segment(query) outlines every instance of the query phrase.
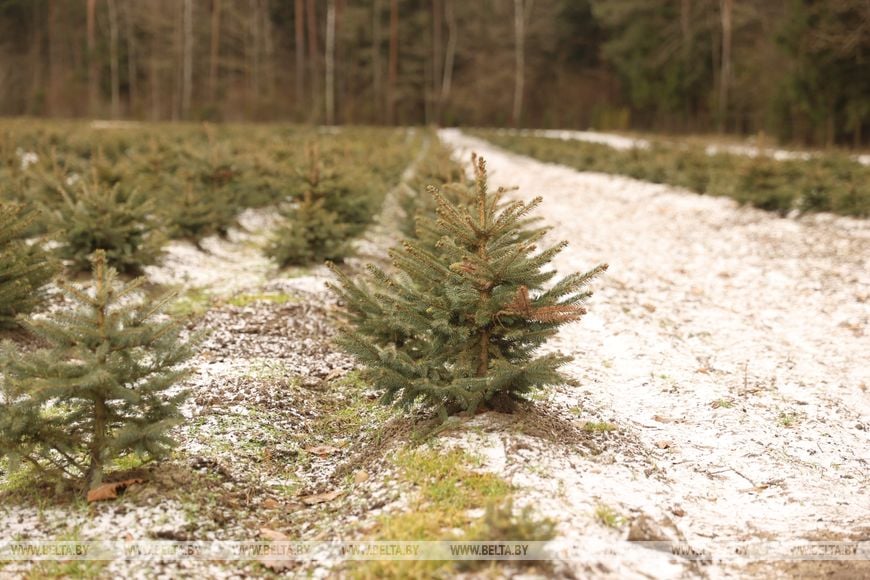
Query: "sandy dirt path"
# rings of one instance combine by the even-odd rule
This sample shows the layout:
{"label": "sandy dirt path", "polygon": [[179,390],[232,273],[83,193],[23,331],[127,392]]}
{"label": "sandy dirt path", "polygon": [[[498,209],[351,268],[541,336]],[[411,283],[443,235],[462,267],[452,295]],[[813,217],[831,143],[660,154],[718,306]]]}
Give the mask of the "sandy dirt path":
{"label": "sandy dirt path", "polygon": [[[593,456],[569,445],[548,444],[493,428],[461,445],[488,449],[489,468],[502,472],[523,488],[528,502],[559,521],[560,538],[581,545],[585,554],[564,570],[597,576],[715,576],[754,572],[760,576],[830,571],[870,575],[868,561],[853,563],[715,562],[729,541],[870,540],[870,360],[870,222],[820,215],[794,220],[739,206],[728,199],[714,198],[621,177],[582,172],[516,155],[451,129],[440,135],[466,159],[471,150],[486,157],[493,185],[518,186],[522,197],[545,196],[540,214],[554,227],[551,240],[568,239],[571,245],[554,263],[564,274],[609,261],[610,272],[597,282],[588,317],[564,331],[554,347],[576,356],[568,371],[581,385],[553,392],[549,402],[575,413],[581,423],[602,418],[616,425],[616,435],[601,454]],[[625,542],[628,535],[645,539],[682,539],[713,554],[713,564],[700,565]],[[602,505],[623,516],[614,530],[600,523],[593,514]]]}

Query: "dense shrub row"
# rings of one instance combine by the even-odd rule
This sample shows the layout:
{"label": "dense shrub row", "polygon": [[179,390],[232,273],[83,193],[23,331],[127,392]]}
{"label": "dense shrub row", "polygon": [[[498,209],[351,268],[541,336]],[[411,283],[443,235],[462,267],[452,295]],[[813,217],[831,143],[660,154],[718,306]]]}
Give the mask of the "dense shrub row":
{"label": "dense shrub row", "polygon": [[[316,148],[322,172],[317,194],[341,231],[341,247],[365,228],[379,209],[385,195],[414,156],[420,136],[403,130],[354,128],[326,134],[313,128],[206,126],[124,126],[112,129],[96,129],[83,124],[56,124],[10,121],[0,126],[0,201],[39,210],[39,216],[28,225],[26,235],[54,237],[58,254],[70,269],[87,271],[93,251],[105,249],[109,265],[125,273],[135,273],[159,259],[163,243],[168,239],[188,239],[196,243],[209,235],[225,235],[243,209],[274,205],[287,214],[295,213],[309,191],[307,148]],[[281,265],[342,256],[298,250],[288,259],[286,250],[273,252]],[[297,229],[289,237],[297,246],[305,236]]]}
{"label": "dense shrub row", "polygon": [[[232,150],[219,148],[217,136],[198,129],[170,130],[166,137],[147,129],[107,133],[90,131],[83,140],[78,126],[66,133],[41,127],[17,126],[7,130],[0,145],[2,196],[0,200],[0,329],[18,323],[38,338],[41,348],[35,349],[0,340],[0,460],[13,469],[25,463],[41,474],[57,475],[93,494],[101,487],[104,470],[119,459],[135,455],[144,460],[164,456],[173,444],[168,431],[183,419],[178,408],[186,395],[178,386],[189,370],[185,364],[195,352],[198,336],[183,341],[178,321],[159,315],[172,296],[152,300],[143,290],[144,277],[124,285],[117,274],[134,274],[159,259],[160,247],[169,237],[194,239],[226,231],[242,208],[272,205],[286,215],[269,248],[283,264],[344,257],[351,238],[364,230],[419,149],[423,137],[417,132],[360,129],[324,136],[308,129],[292,134],[229,131]],[[45,285],[59,270],[45,241],[55,238],[54,251],[72,273],[91,269],[91,283],[78,286],[58,277],[57,286],[67,295],[72,308],[26,317],[39,307]],[[304,212],[328,215],[333,227],[327,228]],[[335,251],[323,249],[321,242],[335,245]],[[31,149],[10,147],[14,141]]]}
{"label": "dense shrub row", "polygon": [[[286,218],[266,250],[283,266],[342,259],[350,251],[350,240],[361,233],[379,210],[387,193],[417,153],[423,138],[419,132],[389,129],[350,129],[326,134],[310,128],[256,127],[135,126],[101,131],[82,124],[51,124],[11,121],[0,125],[0,328],[16,326],[16,318],[37,309],[44,295],[42,288],[60,271],[76,274],[89,270],[94,252],[102,250],[107,266],[127,275],[141,274],[145,266],[158,262],[168,239],[186,239],[198,244],[205,236],[226,234],[243,209],[269,206]],[[316,183],[311,182],[312,167],[317,171]],[[315,160],[304,151],[317,151]]]}
{"label": "dense shrub row", "polygon": [[592,171],[625,175],[647,181],[683,187],[699,193],[731,197],[742,203],[783,214],[796,210],[802,212],[828,212],[861,217],[870,216],[870,167],[861,164],[845,155],[825,154],[802,160],[777,160],[765,155],[755,157],[726,153],[708,155],[705,150],[658,143],[648,148],[617,150],[606,145],[579,141],[566,141],[542,137],[510,136],[491,131],[476,131],[477,135],[507,149],[545,161],[563,164],[584,171]]}
{"label": "dense shrub row", "polygon": [[331,141],[309,143],[306,147],[305,158],[298,169],[293,191],[281,204],[279,210],[285,220],[274,233],[266,252],[282,266],[321,263],[325,260],[341,261],[351,253],[350,240],[363,232],[380,210],[387,192],[398,183],[404,170],[410,163],[418,148],[414,143],[422,137],[410,133],[408,138],[387,143],[376,149],[370,148],[371,142],[366,140],[346,142],[337,154]]}

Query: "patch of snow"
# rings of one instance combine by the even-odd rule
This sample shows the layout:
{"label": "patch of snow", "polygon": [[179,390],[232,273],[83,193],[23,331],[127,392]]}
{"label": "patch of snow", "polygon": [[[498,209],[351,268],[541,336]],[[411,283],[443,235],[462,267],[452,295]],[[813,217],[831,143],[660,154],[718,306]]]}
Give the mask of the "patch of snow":
{"label": "patch of snow", "polygon": [[[572,130],[514,129],[501,128],[496,130],[496,134],[507,135],[542,137],[567,141],[575,140],[606,145],[619,150],[624,150],[636,148],[641,149],[649,148],[651,144],[649,140],[637,137],[630,137],[605,132]],[[727,153],[752,157],[766,155],[778,160],[807,160],[813,158],[816,154],[805,151],[797,151],[749,145],[733,144],[713,144],[704,148],[708,155],[714,155],[720,153]],[[854,160],[864,165],[870,165],[870,153],[851,156]]]}
{"label": "patch of snow", "polygon": [[[632,460],[616,446],[593,460],[574,450],[534,440],[523,442],[532,449],[494,469],[522,488],[520,496],[560,522],[560,539],[583,544],[590,558],[574,563],[574,572],[619,564],[616,576],[646,574],[657,577],[679,574],[670,561],[623,542],[623,536],[595,522],[592,513],[598,500],[624,513],[662,518],[677,503],[685,515],[674,520],[688,542],[764,539],[791,540],[821,533],[840,538],[858,532],[870,519],[870,444],[870,365],[870,222],[822,214],[793,220],[738,205],[729,199],[710,197],[621,177],[578,171],[512,154],[451,129],[440,133],[465,161],[472,150],[486,158],[493,185],[519,186],[519,196],[545,195],[539,214],[554,228],[550,240],[567,239],[571,245],[553,261],[558,272],[584,271],[605,260],[611,266],[606,276],[596,282],[589,315],[567,327],[550,346],[576,357],[565,370],[584,386],[558,390],[551,398],[562,405],[583,410],[606,409],[621,432],[641,441],[648,460]],[[616,559],[592,556],[600,545],[618,550]],[[705,569],[711,576],[728,571],[715,564]]]}
{"label": "patch of snow", "polygon": [[144,269],[151,283],[202,289],[214,295],[229,295],[242,289],[258,287],[277,272],[277,266],[262,253],[263,238],[276,221],[274,211],[267,209],[255,210],[247,209],[239,215],[240,228],[232,228],[225,240],[215,235],[202,240],[199,247],[188,241],[174,239],[165,248],[165,253],[160,263]]}

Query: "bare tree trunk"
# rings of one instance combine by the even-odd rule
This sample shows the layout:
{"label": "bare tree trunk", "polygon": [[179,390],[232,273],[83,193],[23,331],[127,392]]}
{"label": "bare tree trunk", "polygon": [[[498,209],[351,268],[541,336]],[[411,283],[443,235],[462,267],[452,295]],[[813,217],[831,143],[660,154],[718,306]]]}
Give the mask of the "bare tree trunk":
{"label": "bare tree trunk", "polygon": [[43,46],[44,36],[40,6],[38,3],[32,3],[32,17],[31,28],[33,32],[29,54],[29,59],[31,75],[30,97],[27,102],[27,114],[40,114],[45,112],[33,107],[39,103],[38,95],[44,88]]}
{"label": "bare tree trunk", "polygon": [[209,68],[209,99],[211,104],[215,103],[217,95],[217,91],[219,70],[221,19],[222,0],[212,0],[211,28],[210,35]]}
{"label": "bare tree trunk", "polygon": [[373,11],[372,61],[373,75],[373,91],[374,107],[373,109],[376,122],[383,122],[383,117],[382,113],[383,107],[382,73],[381,68],[381,0],[374,0]]}
{"label": "bare tree trunk", "polygon": [[190,115],[192,95],[193,73],[193,0],[184,0],[183,28],[183,67],[181,115],[184,120],[189,119]]}
{"label": "bare tree trunk", "polygon": [[251,41],[248,50],[250,58],[250,63],[248,67],[250,74],[250,86],[255,105],[259,107],[261,81],[260,58],[261,33],[260,28],[262,3],[258,0],[250,0],[251,9],[250,30]]}
{"label": "bare tree trunk", "polygon": [[[690,71],[690,66],[693,58],[692,47],[691,18],[691,0],[681,0],[680,13],[680,24],[682,44],[682,53],[683,65],[686,71]],[[684,129],[688,129],[692,119],[696,116],[692,114],[692,104],[687,90],[684,104],[685,110],[685,124]]]}
{"label": "bare tree trunk", "polygon": [[295,97],[297,106],[297,110],[299,110],[304,100],[305,78],[305,49],[304,26],[304,0],[295,0],[294,22],[295,30],[295,69],[294,73],[295,81]]}
{"label": "bare tree trunk", "polygon": [[318,56],[319,52],[318,47],[317,20],[316,10],[314,0],[307,0],[306,11],[308,30],[308,46],[309,64],[311,68],[311,73],[309,77],[311,80],[311,91],[312,99],[311,103],[313,114],[313,121],[317,119],[320,106],[319,75]]}
{"label": "bare tree trunk", "polygon": [[[708,17],[707,28],[711,33],[710,44],[713,48],[710,52],[711,62],[711,79],[713,84],[712,88],[718,102],[719,85],[721,74],[721,51],[716,49],[721,43],[721,31],[720,20],[716,14],[708,13]],[[718,116],[718,109],[716,113]]]}
{"label": "bare tree trunk", "polygon": [[326,125],[334,125],[335,101],[334,85],[335,49],[335,0],[328,0],[327,11],[325,55],[325,81],[326,103]]}
{"label": "bare tree trunk", "polygon": [[104,459],[103,455],[105,444],[107,438],[108,408],[104,400],[96,400],[94,403],[94,417],[93,432],[89,450],[89,461],[87,471],[85,478],[87,482],[87,488],[86,492],[94,489],[102,483],[104,464]]}
{"label": "bare tree trunk", "polygon": [[183,33],[184,15],[184,9],[185,7],[183,2],[174,2],[168,5],[177,10],[173,19],[174,26],[172,34],[173,43],[172,60],[171,60],[173,68],[172,73],[173,83],[171,89],[172,98],[171,105],[171,120],[176,121],[181,118],[181,109],[183,86],[184,37]]}
{"label": "bare tree trunk", "polygon": [[683,42],[683,46],[684,54],[688,53],[691,41],[691,32],[690,28],[691,16],[691,0],[681,0],[680,20],[681,24],[681,31]]}
{"label": "bare tree trunk", "polygon": [[432,50],[432,89],[434,105],[434,119],[436,123],[440,123],[441,119],[440,112],[440,85],[442,78],[442,66],[443,62],[442,49],[443,9],[442,0],[432,0],[433,31]]}
{"label": "bare tree trunk", "polygon": [[397,97],[396,92],[396,85],[398,73],[398,0],[391,0],[390,15],[390,39],[389,52],[388,75],[387,98],[387,122],[391,124],[396,122],[395,114]]}
{"label": "bare tree trunk", "polygon": [[159,70],[157,54],[157,36],[155,33],[150,40],[149,85],[151,93],[151,118],[154,122],[160,119],[160,89]]}
{"label": "bare tree trunk", "polygon": [[120,80],[119,75],[118,32],[118,24],[117,9],[115,0],[108,0],[108,7],[110,30],[110,68],[111,90],[111,115],[114,120],[120,118]]}
{"label": "bare tree trunk", "polygon": [[350,117],[355,109],[355,95],[347,92],[346,72],[347,68],[345,49],[342,33],[347,0],[335,0],[334,65],[335,123],[340,124]]}
{"label": "bare tree trunk", "polygon": [[50,116],[57,113],[58,94],[60,90],[61,82],[59,77],[61,72],[60,53],[57,25],[56,21],[57,17],[57,0],[49,0],[47,7],[47,26],[48,56],[48,87],[46,93],[46,110]]}
{"label": "bare tree trunk", "polygon": [[727,127],[728,103],[731,74],[732,25],[733,0],[720,0],[721,14],[722,40],[721,54],[722,53],[720,76],[719,97],[719,125],[720,131],[724,131]]}
{"label": "bare tree trunk", "polygon": [[93,118],[97,113],[99,94],[99,81],[98,77],[99,71],[96,52],[96,0],[88,0],[87,5],[87,51],[88,73],[88,97],[89,113]]}
{"label": "bare tree trunk", "polygon": [[439,117],[445,105],[449,100],[452,87],[452,79],[456,49],[457,39],[457,26],[454,8],[453,0],[445,0],[445,13],[447,24],[448,38],[446,46],[443,76],[439,106]]}
{"label": "bare tree trunk", "polygon": [[[423,69],[423,77],[421,100],[422,98],[424,113],[424,124],[428,126],[433,122],[433,101],[431,97],[433,93],[432,84],[432,63],[430,59],[424,58],[422,63]],[[429,38],[430,42],[431,45],[431,38]]]}
{"label": "bare tree trunk", "polygon": [[137,50],[132,11],[133,7],[132,3],[126,2],[124,6],[125,27],[127,44],[128,91],[129,114],[136,110],[136,105],[138,97],[138,82],[136,66],[136,54]]}
{"label": "bare tree trunk", "polygon": [[524,27],[525,21],[523,0],[514,0],[515,72],[514,94],[512,116],[512,123],[515,127],[519,126],[522,112],[524,85],[525,80],[524,75],[525,61],[525,34]]}
{"label": "bare tree trunk", "polygon": [[270,3],[269,0],[262,0],[262,25],[263,49],[265,60],[264,64],[266,83],[266,97],[271,100],[274,96],[275,92],[275,81],[276,83],[274,60],[275,50],[273,38],[273,32]]}

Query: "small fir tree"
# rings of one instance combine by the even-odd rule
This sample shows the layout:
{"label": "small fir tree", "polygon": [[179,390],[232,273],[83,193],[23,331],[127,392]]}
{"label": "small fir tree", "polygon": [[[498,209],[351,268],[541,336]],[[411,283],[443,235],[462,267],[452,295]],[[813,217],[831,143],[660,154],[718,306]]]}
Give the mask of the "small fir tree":
{"label": "small fir tree", "polygon": [[546,232],[542,229],[529,230],[528,215],[542,200],[504,202],[505,189],[489,192],[484,160],[475,163],[474,205],[458,205],[432,189],[437,208],[435,227],[442,234],[436,248],[428,250],[411,241],[390,253],[398,275],[392,276],[370,264],[368,278],[356,283],[332,265],[339,282],[330,286],[344,300],[346,320],[339,343],[365,366],[370,378],[385,391],[383,400],[409,406],[419,399],[436,408],[443,417],[454,411],[473,411],[481,406],[509,409],[532,389],[566,381],[557,369],[571,359],[558,353],[536,356],[536,351],[565,324],[577,320],[586,312],[582,304],[591,294],[586,285],[608,267],[603,264],[583,274],[572,274],[551,285],[555,272],[544,268],[567,245],[563,243],[538,251],[537,244]]}
{"label": "small fir tree", "polygon": [[8,328],[16,325],[16,315],[29,313],[44,300],[43,288],[56,272],[56,265],[38,244],[30,245],[24,240],[24,234],[36,217],[35,212],[23,212],[20,205],[0,203],[0,328]]}
{"label": "small fir tree", "polygon": [[7,457],[13,467],[25,461],[42,471],[54,471],[84,482],[89,490],[101,484],[105,468],[115,459],[134,453],[146,459],[162,457],[173,444],[167,430],[182,420],[179,407],[186,394],[175,387],[188,371],[181,366],[192,354],[196,338],[185,342],[179,338],[180,326],[175,322],[157,315],[172,296],[156,301],[138,298],[144,278],[120,287],[115,270],[108,267],[106,252],[98,251],[93,258],[93,288],[89,290],[61,282],[62,289],[79,308],[73,312],[59,312],[50,319],[30,319],[25,325],[49,344],[49,348],[27,353],[16,352],[10,344],[4,344],[0,361],[0,457]]}
{"label": "small fir tree", "polygon": [[161,255],[164,238],[158,231],[154,219],[154,203],[141,190],[125,191],[117,185],[110,187],[94,179],[90,184],[81,179],[68,189],[60,185],[56,188],[64,201],[60,206],[48,211],[53,229],[59,233],[61,244],[59,251],[61,257],[70,261],[76,270],[85,272],[89,268],[91,255],[97,250],[105,250],[107,264],[125,274],[139,274],[144,266],[155,263]]}
{"label": "small fir tree", "polygon": [[436,135],[432,135],[425,156],[417,166],[408,187],[402,189],[399,202],[406,218],[400,226],[401,233],[410,238],[420,239],[421,235],[418,229],[418,218],[433,216],[436,210],[434,198],[428,195],[419,195],[431,184],[450,184],[450,189],[443,189],[441,194],[455,202],[462,203],[468,189],[464,164],[453,160],[453,150],[439,140]]}
{"label": "small fir tree", "polygon": [[302,199],[294,203],[284,214],[284,224],[275,231],[271,242],[267,249],[267,254],[278,262],[279,266],[302,265],[330,260],[341,261],[350,251],[348,239],[351,235],[350,226],[342,221],[339,214],[327,207],[327,199],[331,193],[324,186],[319,152],[316,146],[309,146],[307,151],[308,163],[308,171],[302,176],[303,184]]}
{"label": "small fir tree", "polygon": [[204,152],[191,151],[190,158],[181,172],[203,203],[211,206],[216,219],[213,232],[225,237],[230,226],[236,224],[236,215],[245,207],[241,190],[252,176],[244,175],[241,169],[233,161],[233,153],[212,143]]}
{"label": "small fir tree", "polygon": [[[451,161],[449,149],[442,144],[432,147],[433,158],[423,166],[425,182],[418,177],[415,181],[419,189],[427,190],[435,184],[439,184],[439,194],[456,207],[474,211],[477,203],[477,193],[474,179],[467,179],[465,168],[459,163]],[[412,213],[406,213],[406,219],[402,229],[414,244],[423,250],[438,255],[440,251],[438,245],[443,235],[437,220],[437,202],[432,194],[423,195],[407,190],[406,196],[415,198],[414,206],[417,210]],[[534,223],[538,222],[540,218],[524,218],[517,223],[518,241],[525,240],[546,231],[546,228],[531,227]],[[478,161],[476,154],[472,153],[472,170],[476,173]],[[421,183],[428,183],[425,187]]]}
{"label": "small fir tree", "polygon": [[192,241],[199,246],[200,240],[211,235],[226,236],[230,227],[235,224],[238,208],[233,204],[220,199],[209,191],[195,190],[192,185],[188,184],[183,188],[183,194],[176,199],[173,204],[167,204],[165,213],[170,223],[173,237],[187,239]]}

